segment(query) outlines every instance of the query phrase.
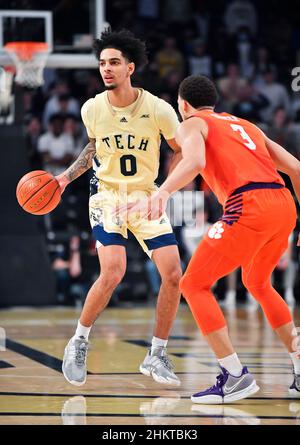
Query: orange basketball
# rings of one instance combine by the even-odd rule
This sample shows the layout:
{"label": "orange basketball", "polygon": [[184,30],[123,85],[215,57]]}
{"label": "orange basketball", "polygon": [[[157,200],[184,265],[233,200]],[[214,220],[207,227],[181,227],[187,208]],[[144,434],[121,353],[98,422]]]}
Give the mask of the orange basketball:
{"label": "orange basketball", "polygon": [[37,170],[28,173],[21,178],[17,186],[16,193],[18,202],[23,209],[28,212],[35,215],[42,215],[50,212],[60,203],[61,195],[59,184],[52,174],[42,170]]}

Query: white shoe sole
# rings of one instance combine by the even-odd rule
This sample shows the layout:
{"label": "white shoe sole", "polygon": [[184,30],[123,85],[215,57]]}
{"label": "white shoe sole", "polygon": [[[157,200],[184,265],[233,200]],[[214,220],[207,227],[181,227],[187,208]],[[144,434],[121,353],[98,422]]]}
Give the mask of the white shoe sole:
{"label": "white shoe sole", "polygon": [[144,366],[140,365],[139,369],[141,373],[149,377],[150,375],[151,377],[151,375],[148,369],[143,367]]}
{"label": "white shoe sole", "polygon": [[149,377],[151,376],[157,383],[161,383],[165,385],[168,385],[178,387],[182,384],[181,383],[178,379],[178,381],[174,380],[167,380],[160,377],[152,372],[151,374],[148,369],[143,367],[144,366],[140,365],[139,369],[142,374],[145,375]]}
{"label": "white shoe sole", "polygon": [[82,382],[75,381],[71,380],[69,380],[65,373],[64,368],[65,367],[62,367],[62,371],[65,379],[71,384],[75,386],[81,386],[85,384],[86,383],[86,379]]}
{"label": "white shoe sole", "polygon": [[260,390],[261,389],[257,386],[256,381],[253,381],[251,385],[250,385],[245,389],[241,391],[237,392],[233,394],[225,395],[223,399],[222,397],[215,395],[210,395],[201,397],[197,397],[191,396],[191,399],[193,403],[202,404],[225,404],[234,402],[248,397],[254,394]]}

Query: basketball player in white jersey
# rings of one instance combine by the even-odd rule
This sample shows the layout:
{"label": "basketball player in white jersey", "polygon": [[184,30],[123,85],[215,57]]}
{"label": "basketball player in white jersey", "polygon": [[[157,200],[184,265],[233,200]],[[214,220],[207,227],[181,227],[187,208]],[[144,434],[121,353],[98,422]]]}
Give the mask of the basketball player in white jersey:
{"label": "basketball player in white jersey", "polygon": [[180,148],[175,141],[175,131],[179,124],[175,111],[169,104],[141,88],[134,88],[131,84],[131,76],[136,68],[143,66],[147,61],[145,44],[128,31],[113,32],[109,29],[101,33],[101,38],[95,41],[94,48],[99,64],[99,69],[106,91],[87,101],[82,108],[82,116],[90,141],[75,162],[62,174],[57,176],[62,192],[66,185],[81,175],[93,165],[94,173],[91,183],[90,212],[90,221],[96,241],[101,271],[100,275],[89,291],[74,335],[66,346],[63,363],[63,373],[68,382],[80,386],[86,382],[86,362],[89,333],[94,322],[107,305],[114,290],[123,278],[126,268],[126,243],[128,229],[133,233],[144,250],[155,263],[161,276],[161,286],[156,307],[156,323],[151,347],[140,367],[140,371],[160,383],[179,386],[180,381],[173,371],[173,366],[168,357],[166,350],[168,338],[178,307],[180,298],[179,283],[181,276],[181,269],[177,243],[166,214],[154,221],[141,219],[122,219],[113,215],[116,206],[129,202],[135,202],[139,196],[150,196],[156,189],[155,182],[158,172],[161,133],[174,151],[173,169],[181,158]]}

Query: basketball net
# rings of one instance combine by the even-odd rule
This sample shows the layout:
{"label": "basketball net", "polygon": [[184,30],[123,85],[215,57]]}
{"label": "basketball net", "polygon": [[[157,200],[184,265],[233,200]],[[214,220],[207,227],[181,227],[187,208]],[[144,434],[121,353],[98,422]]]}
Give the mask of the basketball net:
{"label": "basketball net", "polygon": [[4,48],[14,62],[16,70],[16,74],[15,81],[20,85],[31,88],[36,88],[44,83],[43,72],[49,52],[48,44],[44,42],[10,42],[3,46]]}

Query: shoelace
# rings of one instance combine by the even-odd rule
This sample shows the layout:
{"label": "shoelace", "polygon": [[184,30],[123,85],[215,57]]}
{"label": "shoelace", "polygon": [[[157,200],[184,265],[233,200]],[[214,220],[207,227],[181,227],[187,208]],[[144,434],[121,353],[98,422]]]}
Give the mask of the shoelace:
{"label": "shoelace", "polygon": [[[165,367],[171,371],[175,368],[175,367],[170,359],[169,359],[167,354],[166,353],[166,348],[162,347],[160,347],[156,349],[156,354],[154,354],[162,363]],[[149,353],[151,353],[151,350],[149,350]]]}
{"label": "shoelace", "polygon": [[87,346],[83,341],[82,343],[78,345],[79,346],[74,345],[74,352],[75,360],[75,364],[80,367],[84,365],[87,351]]}
{"label": "shoelace", "polygon": [[224,379],[225,377],[223,373],[219,374],[216,378],[217,381],[216,384],[211,387],[206,391],[210,392],[213,392],[218,389],[224,384]]}
{"label": "shoelace", "polygon": [[169,360],[168,356],[164,355],[158,358],[160,358],[160,359],[167,368],[172,371],[174,368],[174,366],[170,359]]}

